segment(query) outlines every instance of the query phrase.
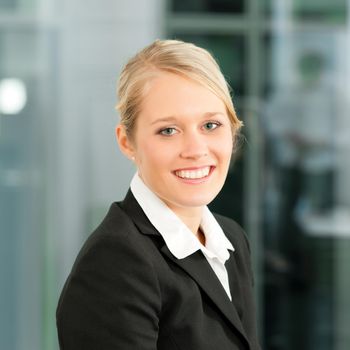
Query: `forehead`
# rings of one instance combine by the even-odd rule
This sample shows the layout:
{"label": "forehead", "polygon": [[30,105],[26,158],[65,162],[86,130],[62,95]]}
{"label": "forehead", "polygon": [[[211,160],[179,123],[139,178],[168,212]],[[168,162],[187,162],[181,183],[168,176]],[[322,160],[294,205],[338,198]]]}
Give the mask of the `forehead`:
{"label": "forehead", "polygon": [[208,88],[194,81],[176,74],[166,72],[162,72],[155,77],[149,84],[141,105],[139,118],[147,117],[148,121],[158,118],[172,115],[181,116],[201,116],[215,111],[226,114],[226,108],[224,102],[219,98]]}

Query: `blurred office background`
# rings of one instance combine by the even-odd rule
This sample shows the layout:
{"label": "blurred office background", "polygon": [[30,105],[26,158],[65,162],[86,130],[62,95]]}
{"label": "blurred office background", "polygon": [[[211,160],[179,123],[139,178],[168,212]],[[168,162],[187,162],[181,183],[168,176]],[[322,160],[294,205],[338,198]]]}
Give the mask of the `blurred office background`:
{"label": "blurred office background", "polygon": [[57,346],[54,313],[59,293],[82,242],[101,219],[112,201],[119,200],[124,196],[134,169],[121,155],[114,139],[114,127],[117,123],[115,84],[122,65],[137,50],[157,38],[177,38],[193,42],[210,50],[218,60],[232,88],[234,104],[245,125],[243,133],[246,140],[237,152],[223,192],[212,204],[212,209],[234,218],[243,225],[250,237],[256,278],[256,295],[259,311],[259,327],[263,348],[267,350],[350,350],[350,105],[350,0],[76,0],[0,0],[0,350],[56,350]]}

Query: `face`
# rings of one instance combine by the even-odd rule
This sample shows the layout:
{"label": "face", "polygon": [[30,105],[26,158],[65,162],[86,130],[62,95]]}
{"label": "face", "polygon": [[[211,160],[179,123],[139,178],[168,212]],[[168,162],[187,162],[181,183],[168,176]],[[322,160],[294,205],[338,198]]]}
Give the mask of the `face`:
{"label": "face", "polygon": [[118,126],[117,130],[118,140],[122,151],[129,157],[134,157],[140,176],[146,185],[156,194],[175,212],[201,207],[211,202],[220,191],[226,178],[232,152],[233,144],[231,127],[224,103],[208,89],[194,82],[177,75],[169,73],[161,73],[152,82],[143,102],[136,124],[132,141],[128,139],[122,126]]}

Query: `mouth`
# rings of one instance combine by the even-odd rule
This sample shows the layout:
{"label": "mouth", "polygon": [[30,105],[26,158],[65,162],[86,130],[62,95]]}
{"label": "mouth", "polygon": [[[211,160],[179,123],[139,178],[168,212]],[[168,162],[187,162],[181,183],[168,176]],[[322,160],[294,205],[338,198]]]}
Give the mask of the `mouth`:
{"label": "mouth", "polygon": [[206,167],[196,168],[186,169],[182,169],[174,171],[174,174],[178,177],[182,179],[189,180],[199,180],[204,179],[208,177],[212,171],[214,167],[212,166],[204,166]]}

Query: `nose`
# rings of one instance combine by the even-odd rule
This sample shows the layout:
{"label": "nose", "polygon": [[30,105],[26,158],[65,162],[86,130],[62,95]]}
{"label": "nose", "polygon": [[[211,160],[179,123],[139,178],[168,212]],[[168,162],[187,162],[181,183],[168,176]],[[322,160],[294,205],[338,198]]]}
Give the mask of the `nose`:
{"label": "nose", "polygon": [[182,158],[191,159],[199,159],[208,155],[208,146],[204,135],[202,135],[197,131],[192,131],[194,132],[189,132],[183,135],[183,139],[181,151],[180,155]]}

